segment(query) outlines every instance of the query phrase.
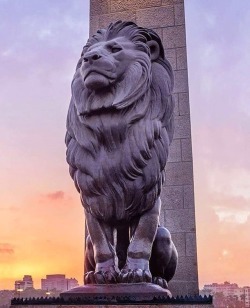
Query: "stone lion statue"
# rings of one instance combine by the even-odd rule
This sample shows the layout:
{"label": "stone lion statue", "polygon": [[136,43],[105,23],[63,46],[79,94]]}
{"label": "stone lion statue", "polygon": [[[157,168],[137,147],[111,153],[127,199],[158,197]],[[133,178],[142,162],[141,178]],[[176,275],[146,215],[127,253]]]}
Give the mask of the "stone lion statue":
{"label": "stone lion statue", "polygon": [[173,74],[170,64],[164,57],[164,50],[160,39],[154,31],[139,27],[132,22],[118,22],[110,24],[106,30],[99,30],[85,45],[76,69],[72,84],[72,97],[68,111],[66,140],[67,150],[67,160],[70,170],[70,174],[80,195],[85,212],[88,234],[86,241],[85,284],[153,282],[167,289],[167,283],[174,275],[177,262],[177,253],[168,230],[158,225],[161,204],[160,195],[164,178],[164,171],[173,134],[173,116],[174,102],[171,94],[173,89]]}

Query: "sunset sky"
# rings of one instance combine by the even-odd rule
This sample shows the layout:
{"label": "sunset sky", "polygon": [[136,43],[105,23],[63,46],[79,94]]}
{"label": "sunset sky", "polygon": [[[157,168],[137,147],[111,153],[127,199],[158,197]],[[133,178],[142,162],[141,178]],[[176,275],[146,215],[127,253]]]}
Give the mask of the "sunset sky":
{"label": "sunset sky", "polygon": [[[88,37],[88,20],[89,8],[87,0],[0,0],[0,134],[1,138],[0,171],[0,289],[13,289],[15,280],[28,273],[33,276],[36,288],[40,288],[40,281],[46,274],[63,273],[70,277],[76,277],[82,284],[83,258],[84,218],[78,195],[70,178],[65,160],[65,148],[64,141],[66,116],[70,97],[70,85],[81,50]],[[236,282],[241,286],[250,284],[250,103],[250,0],[185,0],[188,59],[194,168],[199,277],[201,288],[205,283],[226,281]]]}

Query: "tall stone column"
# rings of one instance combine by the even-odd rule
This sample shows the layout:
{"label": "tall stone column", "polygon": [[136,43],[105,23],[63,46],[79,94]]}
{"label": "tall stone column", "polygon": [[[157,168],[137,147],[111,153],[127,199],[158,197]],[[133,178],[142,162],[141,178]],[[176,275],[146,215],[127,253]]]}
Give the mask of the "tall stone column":
{"label": "tall stone column", "polygon": [[174,95],[176,104],[175,111],[175,133],[171,148],[170,154],[166,168],[166,179],[162,193],[162,203],[161,224],[169,229],[179,254],[179,261],[177,271],[174,278],[170,284],[170,289],[173,295],[193,295],[198,294],[198,282],[197,259],[195,217],[194,200],[193,169],[190,116],[188,80],[186,45],[184,7],[184,0],[90,0],[90,34],[94,34],[98,29],[107,27],[109,23],[119,20],[126,21],[133,21],[140,26],[153,29],[161,37],[165,49],[165,53],[173,68],[175,77],[175,82]]}

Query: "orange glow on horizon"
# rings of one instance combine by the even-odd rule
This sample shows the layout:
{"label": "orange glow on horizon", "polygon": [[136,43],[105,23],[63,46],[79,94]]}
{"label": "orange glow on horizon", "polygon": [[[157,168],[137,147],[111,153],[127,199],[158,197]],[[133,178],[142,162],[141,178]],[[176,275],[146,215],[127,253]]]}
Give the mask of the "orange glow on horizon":
{"label": "orange glow on horizon", "polygon": [[[36,288],[40,288],[41,278],[45,278],[47,274],[59,273],[66,274],[67,277],[72,277],[77,279],[80,285],[83,283],[83,261],[84,239],[84,212],[80,202],[79,196],[76,191],[73,197],[67,197],[67,195],[56,192],[45,195],[41,195],[25,200],[24,204],[20,205],[19,209],[10,210],[1,227],[11,243],[0,244],[0,262],[1,266],[0,289],[14,289],[14,281],[21,279],[25,275],[32,275]],[[12,229],[11,236],[8,232],[10,226],[16,226]]]}

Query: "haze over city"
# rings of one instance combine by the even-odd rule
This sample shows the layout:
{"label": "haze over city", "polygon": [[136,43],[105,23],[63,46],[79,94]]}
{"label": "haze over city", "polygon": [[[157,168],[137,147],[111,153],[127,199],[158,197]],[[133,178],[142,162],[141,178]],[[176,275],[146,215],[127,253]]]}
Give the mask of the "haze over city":
{"label": "haze over city", "polygon": [[[79,196],[69,175],[65,157],[64,137],[66,116],[70,97],[70,85],[81,50],[88,37],[89,21],[89,3],[84,0],[49,1],[15,0],[0,0],[0,22],[1,44],[0,48],[1,86],[0,104],[1,108],[0,130],[1,134],[0,179],[0,289],[13,289],[15,280],[20,279],[27,274],[32,275],[36,288],[40,288],[40,281],[46,274],[65,273],[82,283],[84,238],[84,215]],[[250,149],[249,145],[250,123],[249,87],[250,79],[250,38],[248,32],[250,28],[250,2],[246,0],[209,0],[185,0],[190,100],[194,167],[199,280],[200,286],[212,282],[235,281],[241,286],[250,284],[250,269],[249,265],[250,247]]]}

